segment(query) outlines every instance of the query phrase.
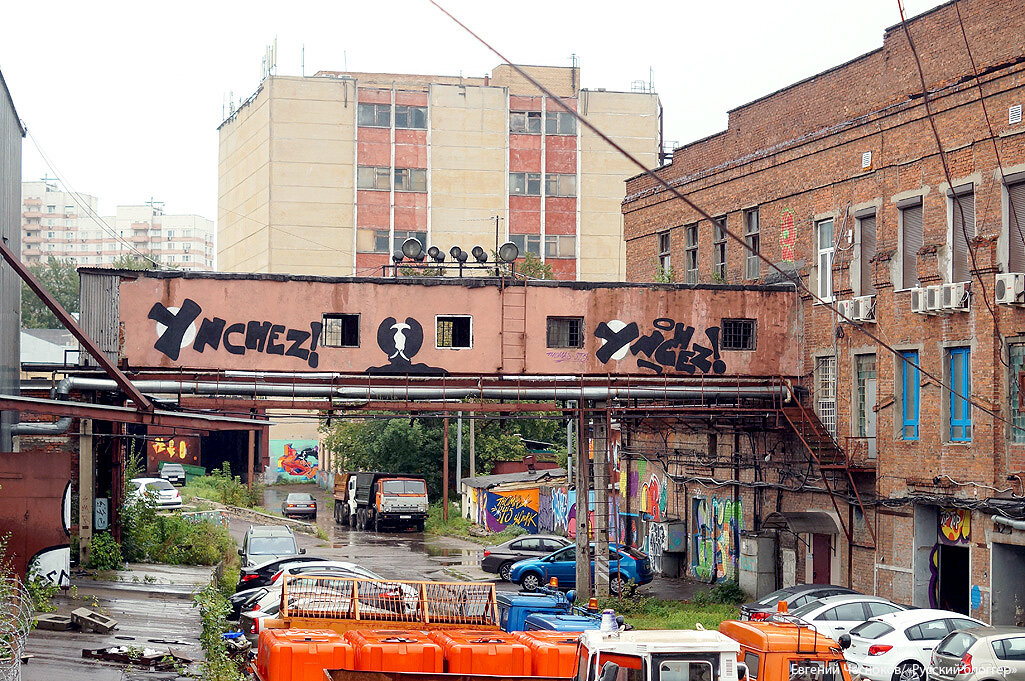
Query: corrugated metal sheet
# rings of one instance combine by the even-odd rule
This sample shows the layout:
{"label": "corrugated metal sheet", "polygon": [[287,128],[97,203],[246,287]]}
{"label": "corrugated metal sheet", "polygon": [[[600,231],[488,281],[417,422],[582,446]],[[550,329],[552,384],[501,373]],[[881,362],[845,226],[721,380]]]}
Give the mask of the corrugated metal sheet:
{"label": "corrugated metal sheet", "polygon": [[[0,73],[0,236],[13,252],[20,255],[21,211],[21,154],[23,130],[4,80]],[[11,267],[0,259],[0,393],[18,394],[20,370],[20,279]],[[0,412],[0,451],[11,451],[12,445],[9,429],[10,424],[17,420],[17,412]]]}
{"label": "corrugated metal sheet", "polygon": [[[80,275],[80,325],[88,336],[93,340],[112,362],[117,363],[119,358],[119,275],[84,270]],[[97,366],[96,361],[80,346],[81,351],[79,355],[81,365]]]}

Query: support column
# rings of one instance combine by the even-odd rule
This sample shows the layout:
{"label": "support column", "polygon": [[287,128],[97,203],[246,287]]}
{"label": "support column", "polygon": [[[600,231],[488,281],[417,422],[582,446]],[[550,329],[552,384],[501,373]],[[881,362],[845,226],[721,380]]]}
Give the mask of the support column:
{"label": "support column", "polygon": [[94,441],[92,433],[93,423],[92,419],[80,419],[78,491],[79,499],[79,522],[78,526],[79,546],[79,552],[78,561],[80,566],[85,565],[89,559],[89,546],[93,533],[94,505],[94,480],[95,462]]}
{"label": "support column", "polygon": [[125,423],[114,423],[112,428],[114,436],[112,446],[111,493],[109,512],[111,532],[112,536],[116,542],[121,543],[121,509],[124,492],[124,479]]}
{"label": "support column", "polygon": [[446,523],[449,518],[449,418],[445,417],[443,423],[444,423],[443,434],[443,478],[442,482],[443,486],[443,519]]}
{"label": "support column", "polygon": [[256,430],[248,430],[248,445],[247,450],[248,454],[247,459],[247,474],[248,486],[251,490],[254,482],[255,469]]}
{"label": "support column", "polygon": [[457,423],[456,465],[456,473],[455,477],[457,494],[461,497],[462,491],[461,487],[462,475],[462,424],[463,426],[462,412],[458,412]]}
{"label": "support column", "polygon": [[585,402],[581,399],[580,403],[576,471],[576,587],[577,593],[585,600],[593,594],[589,555],[590,538],[588,525],[589,495],[589,473],[587,413],[584,409]]}
{"label": "support column", "polygon": [[470,416],[469,433],[469,473],[471,478],[476,477],[475,437],[475,413],[471,412]]}
{"label": "support column", "polygon": [[592,432],[594,456],[593,461],[594,515],[593,533],[595,550],[594,569],[595,590],[596,596],[603,597],[609,596],[609,546],[608,535],[609,523],[608,446],[607,411],[594,412]]}

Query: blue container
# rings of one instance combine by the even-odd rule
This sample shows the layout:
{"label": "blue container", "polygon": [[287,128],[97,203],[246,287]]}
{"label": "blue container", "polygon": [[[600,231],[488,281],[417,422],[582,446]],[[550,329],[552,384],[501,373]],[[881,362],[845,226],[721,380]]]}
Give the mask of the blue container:
{"label": "blue container", "polygon": [[500,592],[497,596],[497,601],[500,627],[507,632],[524,631],[527,617],[533,614],[546,614],[555,615],[569,613],[570,605],[564,594],[560,592],[548,593],[532,593],[522,592],[518,593]]}
{"label": "blue container", "polygon": [[543,631],[576,632],[600,629],[600,618],[573,614],[554,614],[536,613],[527,616],[524,623],[525,631]]}

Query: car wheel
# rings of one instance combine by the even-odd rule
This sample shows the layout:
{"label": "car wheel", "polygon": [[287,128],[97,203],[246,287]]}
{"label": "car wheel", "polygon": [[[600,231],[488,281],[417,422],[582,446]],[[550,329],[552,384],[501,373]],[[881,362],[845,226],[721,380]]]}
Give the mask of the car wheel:
{"label": "car wheel", "polygon": [[315,512],[312,517],[312,518],[315,523],[317,519],[317,515]]}
{"label": "car wheel", "polygon": [[915,661],[907,661],[897,666],[892,677],[893,681],[924,681],[927,677],[923,666],[919,663]]}
{"label": "car wheel", "polygon": [[622,596],[626,587],[626,583],[620,574],[617,573],[610,576],[609,587],[610,594],[617,596]]}
{"label": "car wheel", "polygon": [[513,564],[513,561],[505,561],[499,568],[498,573],[501,579],[505,581],[511,581],[511,568]]}
{"label": "car wheel", "polygon": [[523,576],[520,582],[522,589],[529,592],[534,592],[540,587],[541,581],[540,576],[535,573],[528,573]]}

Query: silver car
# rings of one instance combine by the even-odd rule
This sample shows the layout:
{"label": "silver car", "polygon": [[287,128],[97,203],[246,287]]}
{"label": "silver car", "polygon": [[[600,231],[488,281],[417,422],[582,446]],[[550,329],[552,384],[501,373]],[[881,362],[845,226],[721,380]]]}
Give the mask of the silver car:
{"label": "silver car", "polygon": [[1008,626],[985,626],[952,632],[939,643],[933,653],[928,674],[929,681],[1025,681],[1025,628]]}

